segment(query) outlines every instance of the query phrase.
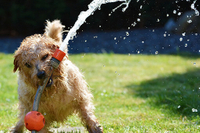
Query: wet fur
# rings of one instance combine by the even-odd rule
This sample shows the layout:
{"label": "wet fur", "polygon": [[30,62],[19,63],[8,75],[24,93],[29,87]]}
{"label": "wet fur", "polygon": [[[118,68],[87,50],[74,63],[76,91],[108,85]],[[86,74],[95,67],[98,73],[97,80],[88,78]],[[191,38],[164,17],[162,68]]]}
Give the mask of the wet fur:
{"label": "wet fur", "polygon": [[[52,77],[53,79],[53,83],[50,87],[46,87],[42,95],[39,107],[39,111],[44,115],[45,119],[45,127],[39,132],[44,133],[49,132],[48,129],[53,121],[62,122],[66,120],[68,116],[72,115],[74,113],[78,113],[84,125],[90,133],[98,133],[103,132],[102,126],[101,128],[94,114],[94,106],[92,102],[93,95],[91,93],[88,89],[87,84],[79,70],[68,58],[68,55],[66,55],[63,60],[60,64],[58,68],[54,70]],[[14,72],[18,71],[18,84],[19,106],[20,113],[19,116],[19,120],[14,128],[11,132],[18,133],[23,132],[24,128],[24,117],[26,113],[32,110],[33,102],[38,86],[43,84],[43,79],[39,79],[36,74],[40,71],[45,71],[47,76],[51,76],[47,74],[49,74],[52,69],[50,62],[52,55],[55,51],[60,45],[62,41],[62,37],[63,27],[59,20],[56,20],[52,22],[47,21],[47,25],[45,28],[45,32],[43,35],[37,34],[31,36],[24,39],[21,45],[15,53],[14,60]],[[46,59],[44,60],[45,55],[48,55]],[[67,53],[67,49],[65,52]]]}

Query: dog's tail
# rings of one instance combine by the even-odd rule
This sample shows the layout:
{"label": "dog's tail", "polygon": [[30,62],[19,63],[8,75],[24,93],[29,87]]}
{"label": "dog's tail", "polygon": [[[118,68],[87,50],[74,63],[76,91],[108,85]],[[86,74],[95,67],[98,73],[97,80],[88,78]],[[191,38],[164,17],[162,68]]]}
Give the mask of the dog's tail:
{"label": "dog's tail", "polygon": [[50,37],[54,39],[54,40],[58,42],[62,42],[62,38],[63,28],[66,26],[63,26],[59,20],[55,20],[51,22],[49,21],[47,21],[47,24],[45,28],[45,34]]}

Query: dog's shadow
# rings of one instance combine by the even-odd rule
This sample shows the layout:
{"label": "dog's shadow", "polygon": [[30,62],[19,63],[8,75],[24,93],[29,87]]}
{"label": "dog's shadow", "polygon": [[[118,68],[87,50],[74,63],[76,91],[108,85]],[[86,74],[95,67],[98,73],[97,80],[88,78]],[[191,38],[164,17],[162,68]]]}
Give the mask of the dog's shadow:
{"label": "dog's shadow", "polygon": [[195,68],[197,69],[189,70],[185,73],[181,74],[175,73],[171,75],[165,77],[161,77],[154,79],[144,81],[139,85],[131,84],[125,87],[129,89],[129,90],[134,96],[143,98],[148,100],[151,106],[153,106],[157,108],[163,108],[164,110],[168,110],[169,112],[186,116],[193,116],[200,115],[200,68]]}

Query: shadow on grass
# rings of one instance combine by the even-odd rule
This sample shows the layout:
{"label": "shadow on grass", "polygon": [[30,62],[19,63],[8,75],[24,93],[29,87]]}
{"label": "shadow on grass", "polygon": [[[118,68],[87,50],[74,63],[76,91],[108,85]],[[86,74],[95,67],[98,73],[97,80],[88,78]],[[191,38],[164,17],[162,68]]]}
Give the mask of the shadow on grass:
{"label": "shadow on grass", "polygon": [[176,73],[166,77],[161,77],[154,79],[143,81],[138,87],[133,84],[126,86],[128,88],[135,94],[133,95],[140,97],[145,98],[149,101],[151,106],[159,108],[163,108],[164,110],[168,110],[174,112],[174,113],[186,116],[193,116],[200,115],[200,69],[196,69],[192,70],[188,70],[186,73],[182,74],[176,74]]}
{"label": "shadow on grass", "polygon": [[173,54],[171,55],[180,56],[187,59],[198,59],[199,58],[199,54],[190,53],[186,52],[180,52],[182,53]]}

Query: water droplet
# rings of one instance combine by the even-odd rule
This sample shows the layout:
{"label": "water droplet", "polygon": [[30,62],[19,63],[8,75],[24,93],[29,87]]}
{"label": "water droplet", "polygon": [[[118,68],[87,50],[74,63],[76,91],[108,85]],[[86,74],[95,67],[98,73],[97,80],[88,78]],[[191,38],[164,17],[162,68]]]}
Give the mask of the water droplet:
{"label": "water droplet", "polygon": [[141,42],[144,43],[144,41]]}
{"label": "water droplet", "polygon": [[183,13],[180,12],[178,12],[178,16],[179,16]]}
{"label": "water droplet", "polygon": [[137,18],[137,21],[140,22],[140,18]]}
{"label": "water droplet", "polygon": [[140,54],[140,51],[137,51],[138,54]]}
{"label": "water droplet", "polygon": [[169,17],[169,14],[166,14],[167,17]]}
{"label": "water droplet", "polygon": [[188,46],[186,42],[185,47],[187,47]]}
{"label": "water droplet", "polygon": [[180,108],[181,106],[180,105],[176,108]]}
{"label": "water droplet", "polygon": [[157,19],[157,22],[160,22],[160,19]]}
{"label": "water droplet", "polygon": [[9,102],[10,102],[10,99],[7,98],[6,101]]}
{"label": "water droplet", "polygon": [[193,65],[196,65],[196,62],[194,62]]}
{"label": "water droplet", "polygon": [[192,20],[189,20],[186,22],[191,23],[192,23]]}
{"label": "water droplet", "polygon": [[87,42],[87,40],[84,41]]}
{"label": "water droplet", "polygon": [[185,36],[186,32],[184,32],[183,31],[182,36]]}
{"label": "water droplet", "polygon": [[131,24],[133,27],[136,26],[137,23],[135,22]]}
{"label": "water droplet", "polygon": [[114,72],[117,73],[117,71]]}
{"label": "water droplet", "polygon": [[179,40],[182,41],[183,40],[182,36]]}
{"label": "water droplet", "polygon": [[166,34],[163,34],[164,37],[166,37]]}
{"label": "water droplet", "polygon": [[129,32],[126,32],[126,36],[129,36]]}
{"label": "water droplet", "polygon": [[173,10],[173,14],[176,14],[178,12],[175,10]]}
{"label": "water droplet", "polygon": [[194,108],[192,108],[192,112],[198,112],[198,110]]}
{"label": "water droplet", "polygon": [[158,51],[155,51],[156,56],[158,53]]}
{"label": "water droplet", "polygon": [[114,40],[116,40],[116,37],[114,37]]}

